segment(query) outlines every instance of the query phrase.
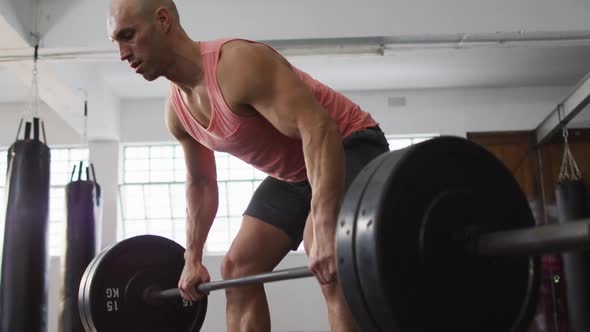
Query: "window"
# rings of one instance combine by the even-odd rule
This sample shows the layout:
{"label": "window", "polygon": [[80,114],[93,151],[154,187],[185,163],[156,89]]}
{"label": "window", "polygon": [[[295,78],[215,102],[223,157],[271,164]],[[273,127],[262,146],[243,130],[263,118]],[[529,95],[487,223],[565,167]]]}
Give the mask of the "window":
{"label": "window", "polygon": [[[130,146],[124,148],[124,162],[123,183],[120,187],[121,222],[118,233],[119,240],[142,234],[156,234],[170,238],[186,247],[186,210],[185,187],[186,170],[183,150],[179,144],[174,145]],[[215,152],[217,170],[219,197],[218,213],[210,231],[205,247],[206,252],[226,252],[239,228],[243,213],[254,191],[266,175],[231,155]]]}
{"label": "window", "polygon": [[402,149],[411,145],[428,140],[440,135],[436,134],[410,134],[408,135],[387,135],[386,137],[388,141],[390,150],[392,151]]}
{"label": "window", "polygon": [[[60,256],[64,254],[66,208],[65,203],[65,187],[70,181],[70,176],[73,166],[81,161],[88,161],[88,150],[77,148],[51,148],[50,182],[49,221],[48,233],[49,233],[49,256]],[[0,150],[0,213],[2,221],[5,217],[5,192],[7,164],[7,150]]]}

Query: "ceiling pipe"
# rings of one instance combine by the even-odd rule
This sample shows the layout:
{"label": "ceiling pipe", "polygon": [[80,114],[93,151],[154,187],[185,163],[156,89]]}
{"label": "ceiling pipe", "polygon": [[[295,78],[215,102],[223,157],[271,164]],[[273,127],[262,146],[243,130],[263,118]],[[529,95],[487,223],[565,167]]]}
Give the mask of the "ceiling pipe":
{"label": "ceiling pipe", "polygon": [[449,48],[458,49],[463,49],[481,47],[505,47],[550,46],[586,46],[590,45],[590,31],[539,32],[516,31],[514,32],[480,33],[474,34],[433,35],[413,36],[387,37],[383,40],[384,53],[390,51]]}

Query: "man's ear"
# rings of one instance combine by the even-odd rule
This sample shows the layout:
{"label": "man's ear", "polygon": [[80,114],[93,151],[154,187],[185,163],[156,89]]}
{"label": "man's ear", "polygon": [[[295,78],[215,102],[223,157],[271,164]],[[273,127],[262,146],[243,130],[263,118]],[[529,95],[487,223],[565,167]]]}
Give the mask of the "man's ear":
{"label": "man's ear", "polygon": [[165,8],[163,7],[159,7],[155,12],[155,16],[157,24],[165,31],[168,32],[170,29],[172,24],[171,20],[172,18],[170,12]]}

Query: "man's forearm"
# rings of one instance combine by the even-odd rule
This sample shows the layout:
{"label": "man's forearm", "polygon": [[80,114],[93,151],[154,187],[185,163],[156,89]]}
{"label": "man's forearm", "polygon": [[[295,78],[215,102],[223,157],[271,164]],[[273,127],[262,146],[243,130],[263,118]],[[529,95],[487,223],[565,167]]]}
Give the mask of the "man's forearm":
{"label": "man's forearm", "polygon": [[203,181],[199,182],[190,180],[187,183],[186,193],[187,201],[187,223],[186,227],[187,239],[187,246],[185,255],[185,259],[189,259],[195,261],[201,261],[203,253],[203,249],[210,229],[217,212],[218,204],[218,190],[216,180]]}
{"label": "man's forearm", "polygon": [[[342,138],[335,122],[310,128],[303,138],[303,146],[308,176],[312,190],[311,215],[315,228],[324,226],[333,227],[339,213],[340,207],[344,194],[344,179],[345,173],[344,152],[342,146]],[[327,222],[333,224],[324,225]]]}

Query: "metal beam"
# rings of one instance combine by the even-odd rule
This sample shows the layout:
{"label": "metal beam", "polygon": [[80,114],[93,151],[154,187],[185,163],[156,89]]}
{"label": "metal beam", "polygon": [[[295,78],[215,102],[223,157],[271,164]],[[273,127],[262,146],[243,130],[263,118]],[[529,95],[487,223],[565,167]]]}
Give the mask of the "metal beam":
{"label": "metal beam", "polygon": [[561,130],[590,103],[590,74],[588,74],[573,90],[540,124],[535,131],[536,145],[539,146],[545,143]]}

